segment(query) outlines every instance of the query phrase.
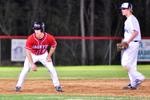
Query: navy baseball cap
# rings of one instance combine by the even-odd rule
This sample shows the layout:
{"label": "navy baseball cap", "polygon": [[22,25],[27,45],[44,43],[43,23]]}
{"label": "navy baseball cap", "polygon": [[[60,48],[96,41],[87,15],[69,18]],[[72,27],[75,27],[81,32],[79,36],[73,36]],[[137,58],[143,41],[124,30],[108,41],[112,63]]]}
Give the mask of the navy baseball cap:
{"label": "navy baseball cap", "polygon": [[132,4],[128,2],[124,2],[123,4],[122,2],[120,9],[132,9]]}
{"label": "navy baseball cap", "polygon": [[43,33],[45,30],[45,26],[44,22],[34,22],[33,26],[33,30],[41,30]]}
{"label": "navy baseball cap", "polygon": [[42,29],[41,24],[36,22],[33,24],[33,28],[34,30],[38,30]]}

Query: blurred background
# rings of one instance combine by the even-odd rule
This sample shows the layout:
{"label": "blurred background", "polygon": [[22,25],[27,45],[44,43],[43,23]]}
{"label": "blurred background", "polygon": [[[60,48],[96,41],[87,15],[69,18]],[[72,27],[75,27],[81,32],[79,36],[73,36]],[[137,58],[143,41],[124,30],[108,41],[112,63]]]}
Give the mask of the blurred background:
{"label": "blurred background", "polygon": [[[16,39],[26,39],[26,37],[32,33],[32,23],[35,21],[43,21],[45,24],[45,31],[50,33],[56,37],[62,36],[62,38],[56,38],[58,45],[56,52],[53,56],[53,60],[55,65],[103,65],[120,64],[120,53],[117,53],[116,48],[116,43],[120,41],[123,35],[123,24],[125,19],[126,18],[122,16],[119,8],[122,2],[128,1],[133,4],[133,12],[139,21],[141,28],[142,33],[142,37],[149,39],[150,29],[150,11],[149,13],[150,5],[150,0],[0,0],[0,65],[8,65],[21,63],[24,61],[12,61],[12,42],[13,36],[22,36]],[[69,39],[65,38],[69,36],[73,37]],[[82,38],[84,37],[91,37],[88,39]],[[79,37],[77,39],[74,37]]]}

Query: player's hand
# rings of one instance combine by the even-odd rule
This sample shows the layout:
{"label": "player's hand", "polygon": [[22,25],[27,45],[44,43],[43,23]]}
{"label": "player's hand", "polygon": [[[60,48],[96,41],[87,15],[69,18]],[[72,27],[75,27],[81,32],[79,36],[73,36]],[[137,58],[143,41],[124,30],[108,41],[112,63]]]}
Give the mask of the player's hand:
{"label": "player's hand", "polygon": [[52,60],[50,56],[47,56],[46,60],[49,62],[53,61]]}
{"label": "player's hand", "polygon": [[33,63],[31,67],[32,71],[37,71],[37,66]]}
{"label": "player's hand", "polygon": [[117,51],[120,52],[122,50],[124,50],[128,48],[129,46],[130,45],[126,42],[120,42],[122,43],[118,43],[116,44],[117,48]]}

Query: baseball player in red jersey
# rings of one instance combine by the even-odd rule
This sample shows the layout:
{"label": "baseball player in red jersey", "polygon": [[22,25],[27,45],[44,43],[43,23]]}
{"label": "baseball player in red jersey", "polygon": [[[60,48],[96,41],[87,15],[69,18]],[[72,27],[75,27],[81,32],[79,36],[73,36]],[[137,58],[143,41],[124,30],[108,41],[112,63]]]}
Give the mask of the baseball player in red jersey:
{"label": "baseball player in red jersey", "polygon": [[[20,91],[26,76],[30,69],[33,71],[36,71],[37,69],[37,67],[35,63],[38,61],[42,63],[49,71],[50,72],[53,83],[56,90],[56,91],[61,92],[62,92],[62,88],[58,79],[57,73],[53,65],[51,57],[53,53],[54,53],[57,45],[57,43],[54,37],[51,35],[43,31],[45,26],[43,22],[34,22],[33,27],[34,33],[30,35],[27,39],[26,44],[26,58],[24,64],[24,66],[20,74],[18,81],[16,85],[16,92],[18,92]],[[50,49],[49,52],[47,50],[50,45]]]}

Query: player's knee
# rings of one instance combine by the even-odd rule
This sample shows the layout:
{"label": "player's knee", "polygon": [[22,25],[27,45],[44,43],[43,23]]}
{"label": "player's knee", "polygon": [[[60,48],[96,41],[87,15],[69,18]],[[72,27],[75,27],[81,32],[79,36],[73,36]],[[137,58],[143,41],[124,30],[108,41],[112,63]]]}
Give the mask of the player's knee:
{"label": "player's knee", "polygon": [[121,64],[126,71],[130,71],[129,70],[130,67],[128,63],[123,63]]}
{"label": "player's knee", "polygon": [[123,62],[120,64],[124,67],[127,67],[129,65],[125,62]]}

